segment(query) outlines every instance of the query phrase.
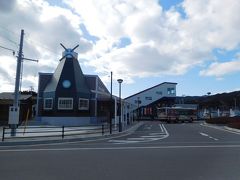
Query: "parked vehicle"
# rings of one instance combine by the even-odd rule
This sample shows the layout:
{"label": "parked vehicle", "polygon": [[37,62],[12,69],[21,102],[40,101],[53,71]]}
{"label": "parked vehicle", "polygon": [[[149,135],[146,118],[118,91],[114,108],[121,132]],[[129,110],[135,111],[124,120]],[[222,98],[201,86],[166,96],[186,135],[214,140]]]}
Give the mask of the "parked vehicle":
{"label": "parked vehicle", "polygon": [[157,109],[157,115],[160,120],[164,120],[168,123],[170,123],[174,122],[175,123],[188,121],[186,122],[194,122],[192,121],[197,120],[197,109],[193,108],[174,107],[162,107]]}

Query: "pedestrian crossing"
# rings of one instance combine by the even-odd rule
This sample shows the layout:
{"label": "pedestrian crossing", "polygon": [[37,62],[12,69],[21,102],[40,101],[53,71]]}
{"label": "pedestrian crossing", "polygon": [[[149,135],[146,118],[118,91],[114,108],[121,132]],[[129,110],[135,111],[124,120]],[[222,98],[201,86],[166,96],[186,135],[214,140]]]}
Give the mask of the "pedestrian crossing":
{"label": "pedestrian crossing", "polygon": [[[108,141],[109,143],[116,144],[129,144],[142,143],[155,141],[167,138],[169,135],[168,131],[166,129],[163,124],[158,124],[158,128],[156,133],[156,127],[155,127],[151,125],[145,125],[143,129],[144,129],[144,136],[143,133],[138,133],[138,131],[137,131],[130,136],[132,137],[127,137],[119,139],[113,139]],[[154,132],[152,131],[153,127],[155,129]],[[142,130],[141,132],[143,132]]]}

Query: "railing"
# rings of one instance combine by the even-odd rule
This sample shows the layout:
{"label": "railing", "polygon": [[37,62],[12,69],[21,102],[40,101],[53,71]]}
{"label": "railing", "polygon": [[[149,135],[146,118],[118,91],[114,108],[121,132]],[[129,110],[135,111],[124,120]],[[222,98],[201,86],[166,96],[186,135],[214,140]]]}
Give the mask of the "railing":
{"label": "railing", "polygon": [[[21,126],[16,129],[16,135],[14,136],[11,135],[11,128],[5,127],[3,127],[2,136],[2,141],[5,141],[6,139],[10,139],[31,138],[43,138],[43,137],[47,138],[54,137],[58,137],[63,139],[67,136],[73,136],[86,137],[86,136],[90,137],[95,135],[96,136],[103,136],[110,131],[109,129],[109,125],[107,124],[103,124],[99,125],[81,126],[68,126],[56,127],[48,126],[36,127],[32,126],[26,128]],[[112,129],[114,130],[112,131],[116,131],[119,129],[116,127]],[[111,126],[114,127],[114,126],[115,125]]]}

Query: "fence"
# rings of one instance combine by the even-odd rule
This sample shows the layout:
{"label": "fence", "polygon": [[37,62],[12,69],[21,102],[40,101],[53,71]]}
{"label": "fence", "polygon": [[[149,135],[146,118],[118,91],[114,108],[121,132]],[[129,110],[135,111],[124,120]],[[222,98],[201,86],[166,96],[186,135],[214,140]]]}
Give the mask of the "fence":
{"label": "fence", "polygon": [[[5,141],[6,139],[10,139],[31,138],[41,138],[46,137],[44,138],[53,137],[58,137],[62,139],[63,139],[67,136],[78,136],[83,137],[96,135],[94,136],[102,136],[106,133],[110,131],[109,126],[108,124],[103,124],[101,125],[81,126],[72,126],[52,127],[48,126],[38,127],[31,126],[26,128],[21,126],[16,129],[16,132],[14,136],[12,136],[11,128],[5,127],[3,127],[2,137],[2,141]],[[116,129],[118,128],[113,126],[113,130],[118,130]]]}

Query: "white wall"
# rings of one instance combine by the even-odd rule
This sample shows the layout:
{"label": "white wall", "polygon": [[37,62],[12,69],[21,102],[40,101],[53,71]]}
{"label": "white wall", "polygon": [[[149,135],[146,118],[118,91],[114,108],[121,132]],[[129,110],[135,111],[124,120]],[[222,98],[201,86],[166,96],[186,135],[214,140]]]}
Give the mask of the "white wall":
{"label": "white wall", "polygon": [[[128,103],[136,105],[137,106],[133,106],[133,110],[137,108],[138,107],[137,100],[138,102],[138,97],[141,102],[141,104],[139,104],[139,107],[148,105],[149,104],[162,98],[163,97],[176,97],[176,84],[174,83],[163,83],[155,87],[151,88],[150,89],[139,93],[124,100],[128,102]],[[174,88],[174,93],[172,94],[168,94],[168,88]]]}

